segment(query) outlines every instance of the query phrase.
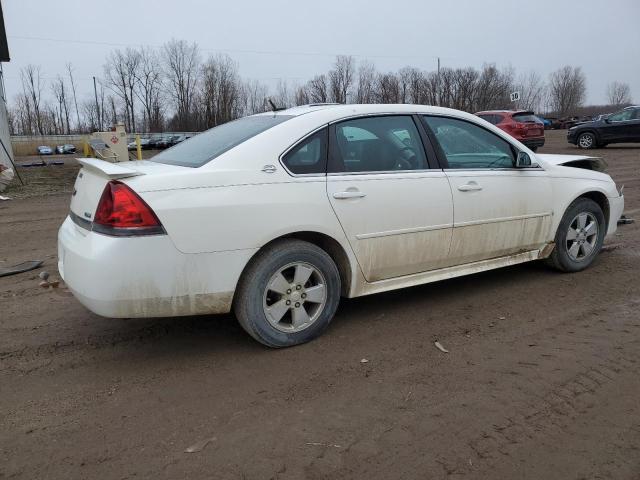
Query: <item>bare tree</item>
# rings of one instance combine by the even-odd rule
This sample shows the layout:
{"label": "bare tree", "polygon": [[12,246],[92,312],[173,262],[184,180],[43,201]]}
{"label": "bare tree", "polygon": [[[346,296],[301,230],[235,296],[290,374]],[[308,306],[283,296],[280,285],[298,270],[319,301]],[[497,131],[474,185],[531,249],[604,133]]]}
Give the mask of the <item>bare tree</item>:
{"label": "bare tree", "polygon": [[186,41],[173,39],[164,45],[163,52],[165,67],[166,90],[174,101],[176,110],[178,128],[182,130],[190,130],[194,124],[191,116],[199,71],[200,59],[197,43],[188,44]]}
{"label": "bare tree", "polygon": [[376,73],[375,66],[370,62],[363,62],[359,65],[355,99],[356,99],[356,103],[364,104],[375,102],[375,95]]}
{"label": "bare tree", "polygon": [[59,75],[52,84],[52,91],[57,103],[57,110],[56,115],[58,116],[60,127],[60,133],[65,133],[70,134],[70,127],[68,101],[65,85],[64,78]]}
{"label": "bare tree", "polygon": [[40,66],[36,66],[29,64],[21,70],[21,77],[24,96],[30,104],[29,113],[33,113],[33,118],[30,118],[30,123],[35,122],[36,132],[41,135],[43,134],[43,127],[41,111],[41,103],[42,87]]}
{"label": "bare tree", "polygon": [[322,75],[318,75],[313,78],[308,82],[307,87],[308,92],[311,103],[325,103],[329,101],[328,86],[326,77],[323,73]]}
{"label": "bare tree", "polygon": [[245,114],[251,114],[260,113],[265,111],[265,101],[268,95],[268,90],[266,86],[255,80],[247,81],[244,85],[245,97]]}
{"label": "bare tree", "polygon": [[510,69],[501,70],[492,64],[485,64],[479,76],[477,83],[475,105],[473,111],[505,108],[509,106],[509,95],[513,88],[513,71]]}
{"label": "bare tree", "polygon": [[156,53],[149,48],[143,47],[138,51],[139,59],[139,65],[134,74],[136,82],[134,93],[141,103],[143,108],[144,122],[143,128],[148,131],[158,131],[161,127],[161,119],[160,94],[162,82],[162,74],[160,62]]}
{"label": "bare tree", "polygon": [[302,85],[304,86],[299,86],[295,89],[294,94],[294,104],[297,106],[302,105],[306,105],[312,103],[310,100],[310,96],[306,85]]}
{"label": "bare tree", "polygon": [[572,113],[583,104],[586,94],[586,79],[580,67],[565,66],[550,74],[549,87],[549,97],[552,109],[559,115],[563,116]]}
{"label": "bare tree", "polygon": [[620,106],[632,103],[631,102],[631,93],[629,85],[625,83],[615,81],[608,84],[607,89],[607,97],[610,105]]}
{"label": "bare tree", "polygon": [[330,90],[333,101],[340,103],[347,103],[349,98],[350,90],[354,80],[355,64],[353,57],[340,55],[336,59],[333,68],[329,73],[329,78]]}
{"label": "bare tree", "polygon": [[81,126],[79,109],[78,108],[78,104],[77,100],[75,84],[73,76],[73,68],[71,63],[67,63],[66,66],[67,72],[69,76],[70,83],[72,91],[74,104],[76,113],[77,129],[80,130]]}
{"label": "bare tree", "polygon": [[530,72],[520,75],[513,88],[520,93],[520,99],[517,103],[518,108],[522,109],[531,110],[535,112],[541,111],[547,88],[540,75],[534,71],[530,71]]}
{"label": "bare tree", "polygon": [[136,131],[135,112],[135,91],[137,83],[138,71],[141,61],[139,52],[128,47],[125,51],[117,50],[113,51],[107,58],[107,62],[104,67],[107,86],[123,101],[125,109],[125,126],[128,131]]}
{"label": "bare tree", "polygon": [[392,72],[382,74],[377,75],[376,87],[376,102],[387,104],[399,103],[401,95],[400,88],[400,83],[396,74]]}
{"label": "bare tree", "polygon": [[237,118],[242,114],[244,103],[242,85],[237,70],[237,66],[228,55],[217,55],[208,59],[202,68],[201,97],[201,104],[204,111],[203,117],[206,129]]}

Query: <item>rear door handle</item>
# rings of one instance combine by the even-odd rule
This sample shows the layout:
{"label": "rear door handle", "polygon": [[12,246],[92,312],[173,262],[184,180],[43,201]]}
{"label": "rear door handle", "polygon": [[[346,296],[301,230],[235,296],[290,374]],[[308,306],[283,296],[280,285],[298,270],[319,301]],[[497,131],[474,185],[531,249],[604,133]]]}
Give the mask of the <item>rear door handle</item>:
{"label": "rear door handle", "polygon": [[362,198],[366,196],[366,194],[365,193],[358,191],[343,191],[341,192],[337,192],[333,193],[333,198],[337,199],[341,199]]}
{"label": "rear door handle", "polygon": [[467,192],[468,191],[478,191],[482,190],[482,187],[475,182],[472,181],[468,183],[460,186],[458,188],[459,191]]}

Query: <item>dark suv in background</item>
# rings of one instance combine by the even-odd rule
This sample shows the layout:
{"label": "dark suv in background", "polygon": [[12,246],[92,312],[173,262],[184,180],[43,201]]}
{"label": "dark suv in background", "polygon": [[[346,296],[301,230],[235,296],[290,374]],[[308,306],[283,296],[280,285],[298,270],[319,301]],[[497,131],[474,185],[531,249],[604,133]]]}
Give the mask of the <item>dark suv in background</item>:
{"label": "dark suv in background", "polygon": [[534,151],[545,144],[544,123],[531,111],[518,111],[497,110],[477,112],[475,115],[495,125]]}
{"label": "dark suv in background", "polygon": [[584,149],[603,147],[611,143],[640,142],[640,106],[631,106],[601,119],[581,123],[569,129],[567,135],[568,142]]}

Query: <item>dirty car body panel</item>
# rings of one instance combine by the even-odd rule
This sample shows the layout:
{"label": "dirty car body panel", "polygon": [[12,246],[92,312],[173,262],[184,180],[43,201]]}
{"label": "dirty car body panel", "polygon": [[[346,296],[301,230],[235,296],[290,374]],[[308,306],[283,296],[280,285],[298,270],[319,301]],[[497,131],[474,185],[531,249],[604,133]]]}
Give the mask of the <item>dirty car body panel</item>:
{"label": "dirty car body panel", "polygon": [[[82,159],[71,202],[70,213],[59,230],[58,267],[63,278],[78,300],[92,311],[106,317],[152,317],[230,312],[239,283],[261,251],[283,238],[304,238],[326,247],[340,268],[343,296],[354,297],[444,279],[541,258],[549,255],[561,217],[572,201],[584,194],[600,195],[607,201],[608,235],[614,232],[625,201],[607,174],[584,167],[590,157],[566,158],[538,155],[500,129],[467,113],[443,108],[412,105],[313,105],[253,116],[253,123],[270,125],[266,128],[252,126],[246,139],[232,129],[243,129],[242,122],[228,128],[229,141],[207,158],[207,135],[217,135],[215,128],[168,149],[154,159],[113,164],[94,159]],[[155,221],[154,227],[118,226],[118,211],[105,221],[104,198],[110,187],[113,200],[144,211],[131,213],[134,222]],[[492,157],[456,151],[461,142],[478,140]],[[517,153],[525,152],[532,161],[527,169],[514,166]],[[384,151],[397,148],[398,160],[385,166]],[[307,160],[313,144],[319,148],[317,168]],[[452,135],[461,140],[446,145]],[[574,160],[580,168],[562,163]]]}

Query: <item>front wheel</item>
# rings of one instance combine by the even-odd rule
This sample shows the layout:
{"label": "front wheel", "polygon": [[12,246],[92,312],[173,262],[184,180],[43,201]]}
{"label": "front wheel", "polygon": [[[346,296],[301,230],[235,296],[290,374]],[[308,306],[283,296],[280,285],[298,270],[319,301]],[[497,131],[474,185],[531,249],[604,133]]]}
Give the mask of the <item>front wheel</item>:
{"label": "front wheel", "polygon": [[234,311],[240,324],[253,338],[267,346],[276,348],[291,346],[307,342],[318,336],[327,328],[335,313],[340,299],[341,283],[339,272],[333,260],[325,251],[313,244],[300,240],[289,239],[276,242],[261,251],[250,263],[242,277],[234,301]]}
{"label": "front wheel", "polygon": [[584,149],[591,149],[597,146],[596,138],[594,134],[590,132],[586,132],[579,135],[577,142],[578,147]]}
{"label": "front wheel", "polygon": [[565,213],[559,225],[555,239],[555,248],[546,263],[563,272],[576,272],[587,268],[593,261],[601,249],[605,236],[606,224],[604,215],[600,206],[592,200],[587,198],[579,198],[571,204]]}

